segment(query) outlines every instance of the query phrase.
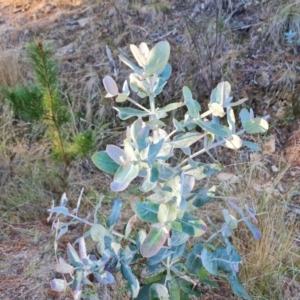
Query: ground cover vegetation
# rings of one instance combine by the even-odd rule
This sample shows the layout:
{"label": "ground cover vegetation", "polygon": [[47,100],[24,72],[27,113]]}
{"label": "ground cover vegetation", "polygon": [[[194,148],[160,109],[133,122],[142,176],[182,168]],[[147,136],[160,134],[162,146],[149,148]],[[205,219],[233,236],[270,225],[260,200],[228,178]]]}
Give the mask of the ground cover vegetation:
{"label": "ground cover vegetation", "polygon": [[[0,292],[8,299],[121,299],[130,299],[140,293],[146,298],[202,299],[297,299],[299,292],[299,241],[298,237],[299,185],[299,62],[299,1],[116,1],[25,1],[18,3],[7,0],[0,4],[0,10],[6,12],[0,20],[1,50],[0,63],[1,108],[0,127],[0,211],[1,251]],[[51,221],[60,212],[51,229],[51,222],[47,222],[49,203],[53,203]],[[246,122],[252,122],[261,134],[252,133]],[[148,51],[161,64],[158,69],[147,55]],[[264,118],[253,117],[269,115],[267,132]],[[188,239],[176,244],[176,237]],[[231,105],[244,98],[237,107]],[[52,103],[57,110],[48,110]]]}

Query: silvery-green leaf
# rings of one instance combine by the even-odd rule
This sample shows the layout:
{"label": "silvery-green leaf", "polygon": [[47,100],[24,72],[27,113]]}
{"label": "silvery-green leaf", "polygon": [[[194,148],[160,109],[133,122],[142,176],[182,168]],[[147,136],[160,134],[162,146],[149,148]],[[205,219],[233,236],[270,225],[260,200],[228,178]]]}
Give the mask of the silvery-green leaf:
{"label": "silvery-green leaf", "polygon": [[172,141],[168,142],[168,144],[169,144],[175,148],[184,148],[188,147],[193,144],[199,140],[203,137],[203,134],[196,132],[188,132],[186,133],[180,134],[174,137]]}
{"label": "silvery-green leaf", "polygon": [[164,81],[164,82],[168,80],[169,80],[170,77],[172,72],[172,68],[170,64],[168,63],[159,75],[160,80]]}
{"label": "silvery-green leaf", "polygon": [[137,249],[138,247],[139,249],[142,243],[143,243],[147,236],[147,234],[145,230],[144,229],[140,229],[137,234],[135,238],[136,242]]}
{"label": "silvery-green leaf", "polygon": [[144,79],[143,77],[138,75],[139,74],[131,73],[129,77],[130,81],[130,85],[133,90],[137,92],[137,91],[141,92],[145,92],[145,94],[150,94],[151,91],[149,81]]}
{"label": "silvery-green leaf", "polygon": [[[157,265],[162,262],[162,261],[173,253],[173,251],[168,247],[162,247],[155,255],[147,259],[147,263],[149,266],[153,266]],[[152,273],[151,276],[148,275],[148,277],[153,277],[153,276],[157,275],[157,273],[155,274]]]}
{"label": "silvery-green leaf", "polygon": [[119,167],[119,165],[113,161],[107,153],[106,151],[101,151],[92,155],[91,159],[96,166],[98,168],[103,171],[112,175],[114,175],[118,169]]}
{"label": "silvery-green leaf", "polygon": [[103,80],[103,83],[105,88],[108,93],[105,97],[113,97],[117,95],[118,95],[118,87],[116,83],[112,77],[110,76],[105,76]]}
{"label": "silvery-green leaf", "polygon": [[156,186],[158,179],[159,172],[157,168],[156,167],[152,167],[147,169],[147,174],[143,183],[141,187],[140,186],[140,190],[144,192],[145,193],[151,190]]}
{"label": "silvery-green leaf", "polygon": [[183,232],[190,235],[191,236],[200,236],[204,234],[207,230],[207,227],[205,223],[201,220],[196,217],[193,216],[186,212],[185,211],[181,217],[179,213],[178,214],[176,220],[171,223],[170,224],[171,228],[178,231]]}
{"label": "silvery-green leaf", "polygon": [[120,198],[117,198],[113,200],[113,203],[110,215],[109,216],[106,220],[106,224],[108,228],[112,228],[117,222],[118,221],[122,206],[123,202]]}
{"label": "silvery-green leaf", "polygon": [[159,164],[159,178],[163,180],[167,180],[174,174],[174,170],[173,169],[169,164],[163,163],[161,164]]}
{"label": "silvery-green leaf", "polygon": [[195,178],[193,176],[182,173],[181,178],[181,183],[180,181],[181,187],[181,195],[185,197],[186,196],[190,194],[194,187],[195,183]]}
{"label": "silvery-green leaf", "polygon": [[229,213],[227,209],[223,209],[222,211],[225,221],[227,225],[228,226],[232,229],[236,229],[238,224],[238,223],[235,217],[230,214]]}
{"label": "silvery-green leaf", "polygon": [[161,93],[164,87],[167,83],[167,81],[163,81],[162,79],[158,78],[157,78],[156,82],[153,88],[153,94],[157,96],[158,95]]}
{"label": "silvery-green leaf", "polygon": [[244,130],[245,128],[246,133],[252,134],[259,133],[263,133],[267,131],[269,127],[268,122],[265,120],[261,118],[256,118],[246,121],[243,125]]}
{"label": "silvery-green leaf", "polygon": [[74,300],[79,300],[81,299],[82,287],[82,280],[84,276],[83,271],[77,271],[75,275],[75,277],[72,284],[71,292]]}
{"label": "silvery-green leaf", "polygon": [[126,153],[120,148],[114,145],[107,145],[106,149],[106,153],[108,154],[111,159],[119,165],[124,165],[130,161],[129,157],[127,157]]}
{"label": "silvery-green leaf", "polygon": [[231,134],[231,130],[227,127],[222,125],[216,124],[209,122],[205,122],[199,119],[195,121],[202,129],[211,133],[217,136],[222,137],[229,137]]}
{"label": "silvery-green leaf", "polygon": [[171,233],[171,237],[168,242],[169,246],[173,247],[178,246],[184,243],[188,240],[190,236],[187,234],[176,230],[172,230]]}
{"label": "silvery-green leaf", "polygon": [[228,139],[226,139],[225,145],[229,148],[234,150],[239,149],[242,145],[242,141],[239,136],[238,136],[234,134]]}
{"label": "silvery-green leaf", "polygon": [[139,172],[139,168],[138,164],[134,163],[128,163],[127,165],[121,166],[118,169],[114,176],[114,179],[110,186],[113,191],[122,191],[126,189],[131,182],[131,181],[137,177]]}
{"label": "silvery-green leaf", "polygon": [[228,108],[227,109],[227,120],[229,128],[234,135],[236,131],[235,120],[236,122],[234,112],[232,108],[230,107]]}
{"label": "silvery-green leaf", "polygon": [[115,100],[117,102],[122,103],[120,102],[125,102],[127,100],[128,96],[126,93],[119,93]]}
{"label": "silvery-green leaf", "polygon": [[149,300],[170,300],[168,290],[164,285],[156,283],[152,284],[149,290],[149,296],[150,296]]}
{"label": "silvery-green leaf", "polygon": [[124,150],[127,156],[128,157],[129,157],[131,161],[136,161],[137,159],[136,154],[129,139],[125,139],[124,142]]}
{"label": "silvery-green leaf", "polygon": [[63,227],[59,230],[59,232],[56,237],[55,240],[56,241],[58,241],[64,234],[68,232],[68,225],[67,225]]}
{"label": "silvery-green leaf", "polygon": [[202,252],[201,253],[201,260],[203,265],[208,272],[213,275],[217,275],[218,271],[217,270],[217,263],[215,259],[214,252],[212,251],[208,248],[203,248]]}
{"label": "silvery-green leaf", "polygon": [[84,237],[80,237],[79,240],[79,255],[81,260],[86,259],[88,258],[87,253],[85,239]]}
{"label": "silvery-green leaf", "polygon": [[175,300],[185,300],[180,297],[180,287],[175,277],[169,277],[168,280],[168,288],[170,295],[170,299]]}
{"label": "silvery-green leaf", "polygon": [[[149,131],[150,130],[149,127],[145,126],[145,124],[141,119],[137,119],[137,120],[133,122],[133,123],[130,127],[130,131],[131,137],[134,142],[138,143],[138,140],[141,135],[143,135],[143,131],[142,133],[143,128],[147,127]],[[145,139],[144,137],[143,140]],[[148,135],[147,136],[148,138]]]}
{"label": "silvery-green leaf", "polygon": [[150,51],[146,43],[144,42],[142,42],[139,46],[139,48],[142,53],[145,57],[146,59],[148,56]]}
{"label": "silvery-green leaf", "polygon": [[189,147],[185,147],[187,148],[180,148],[185,155],[190,156],[191,154],[191,148]]}
{"label": "silvery-green leaf", "polygon": [[177,211],[178,211],[176,202],[170,202],[166,203],[163,203],[159,205],[158,213],[157,216],[158,220],[160,223],[164,223],[171,222],[175,220],[177,216]]}
{"label": "silvery-green leaf", "polygon": [[177,102],[175,103],[171,103],[162,108],[158,108],[157,111],[157,112],[161,113],[162,112],[168,112],[176,109],[183,106],[185,104],[182,102]]}
{"label": "silvery-green leaf", "polygon": [[195,249],[195,245],[192,251],[187,255],[186,261],[185,265],[186,264],[187,271],[192,274],[198,274],[202,266],[202,262],[200,256],[200,255],[203,248],[202,244],[200,248],[199,246],[199,251],[194,251]]}
{"label": "silvery-green leaf", "polygon": [[245,291],[237,275],[231,274],[230,273],[227,277],[227,278],[231,285],[232,291],[238,296],[243,298],[247,300],[251,300],[252,299]]}
{"label": "silvery-green leaf", "polygon": [[247,141],[243,141],[243,143],[242,141],[243,145],[251,149],[251,150],[256,152],[257,151],[261,151],[261,148],[254,143]]}
{"label": "silvery-green leaf", "polygon": [[140,49],[136,46],[132,44],[130,45],[130,49],[134,57],[138,63],[139,66],[143,68],[144,67],[146,63],[146,59],[144,55]]}
{"label": "silvery-green leaf", "polygon": [[155,129],[158,127],[156,126],[161,127],[167,126],[166,125],[166,124],[160,120],[156,119],[152,119],[154,120],[150,120],[144,123],[147,123],[145,124],[151,127],[151,129]]}
{"label": "silvery-green leaf", "polygon": [[125,120],[130,118],[133,117],[144,117],[149,115],[149,112],[129,107],[114,107],[114,109],[118,111],[118,115],[121,120]]}
{"label": "silvery-green leaf", "polygon": [[200,113],[201,108],[200,104],[195,100],[193,99],[192,94],[189,88],[185,86],[184,86],[182,90],[183,91],[184,101],[188,109],[188,111],[192,118],[197,118],[199,115],[199,111]]}
{"label": "silvery-green leaf", "polygon": [[100,283],[105,285],[112,284],[113,284],[115,280],[112,274],[106,270],[101,273],[95,272],[93,274],[95,279]]}
{"label": "silvery-green leaf", "polygon": [[152,166],[154,163],[164,143],[164,139],[162,138],[159,142],[150,144],[148,153],[147,162],[150,165],[148,166]]}
{"label": "silvery-green leaf", "polygon": [[130,92],[127,80],[125,80],[123,84],[122,91],[124,94],[129,95],[130,93]]}
{"label": "silvery-green leaf", "polygon": [[61,279],[54,279],[50,281],[50,285],[52,290],[57,292],[61,292],[65,291],[65,290],[67,286],[67,282],[65,280]]}
{"label": "silvery-green leaf", "polygon": [[168,42],[166,41],[161,41],[156,44],[150,51],[146,60],[144,71],[146,77],[153,75],[155,73],[166,66],[168,62],[170,53],[170,46]]}
{"label": "silvery-green leaf", "polygon": [[243,127],[245,123],[251,119],[251,117],[249,111],[245,108],[243,108],[240,112],[239,114]]}
{"label": "silvery-green leaf", "polygon": [[223,117],[225,114],[225,113],[224,109],[222,105],[218,103],[209,103],[208,105],[210,112],[211,110],[212,115],[219,117]]}
{"label": "silvery-green leaf", "polygon": [[140,248],[140,252],[142,256],[148,258],[155,255],[162,247],[167,239],[169,235],[168,231],[164,226],[162,227],[157,227],[151,228],[151,229],[146,238],[143,242]]}
{"label": "silvery-green leaf", "polygon": [[222,170],[222,165],[220,164],[208,164],[198,163],[198,167],[193,169],[189,170],[191,167],[190,165],[183,167],[183,169],[185,172],[185,174],[192,175],[196,180],[200,180],[208,176],[214,175],[216,173]]}
{"label": "silvery-green leaf", "polygon": [[159,222],[157,216],[159,208],[159,205],[148,200],[144,200],[134,199],[132,200],[131,201],[131,206],[136,215],[143,221],[146,222],[157,223]]}
{"label": "silvery-green leaf", "polygon": [[138,67],[129,60],[123,56],[121,55],[119,55],[120,60],[122,61],[128,66],[136,73],[140,75],[144,74],[143,73],[143,70],[142,69]]}
{"label": "silvery-green leaf", "polygon": [[212,186],[210,189],[202,188],[198,188],[194,190],[192,195],[186,200],[189,202],[191,202],[194,207],[199,208],[201,207],[212,200],[215,196],[216,186]]}
{"label": "silvery-green leaf", "polygon": [[48,209],[48,212],[51,214],[55,213],[60,214],[64,214],[62,215],[67,216],[69,213],[68,209],[66,207],[62,206],[57,206],[59,207],[53,207],[50,209]]}
{"label": "silvery-green leaf", "polygon": [[171,262],[174,263],[175,263],[180,260],[183,256],[185,252],[186,246],[186,244],[182,244],[177,246],[171,248],[171,250],[174,252],[171,256]]}
{"label": "silvery-green leaf", "polygon": [[228,202],[233,208],[237,210],[240,215],[242,216],[243,220],[248,228],[251,232],[256,240],[260,239],[261,237],[261,233],[257,227],[249,221],[248,217],[247,219],[242,209],[238,207],[238,206],[233,200],[229,200]]}
{"label": "silvery-green leaf", "polygon": [[148,96],[149,96],[150,93],[146,93],[142,91],[138,91],[137,95],[141,98],[143,99],[144,98]]}
{"label": "silvery-green leaf", "polygon": [[232,103],[233,102],[228,102],[223,104],[224,109],[225,108],[237,106],[243,103],[248,100],[248,98],[244,98],[242,99],[241,99],[237,101]]}
{"label": "silvery-green leaf", "polygon": [[55,266],[55,271],[59,273],[67,274],[69,273],[73,273],[74,269],[74,267],[73,266],[66,263],[57,263]]}
{"label": "silvery-green leaf", "polygon": [[[103,225],[99,224],[94,224],[91,228],[91,237],[95,242],[102,243],[103,245],[102,250],[104,251],[105,249],[104,244],[104,240],[106,236],[110,237],[113,241],[114,239],[114,237],[110,231],[106,229]],[[100,254],[102,254],[101,252]]]}
{"label": "silvery-green leaf", "polygon": [[131,293],[131,295],[134,299],[138,295],[140,288],[139,282],[135,276],[134,276],[130,267],[122,261],[121,262],[121,271],[124,278],[127,282],[127,285]]}
{"label": "silvery-green leaf", "polygon": [[138,133],[136,137],[136,141],[138,149],[139,153],[140,152],[145,149],[146,149],[149,144],[149,138],[150,127],[148,126],[144,126]]}
{"label": "silvery-green leaf", "polygon": [[233,247],[227,248],[229,247],[218,247],[214,252],[215,259],[217,263],[217,268],[225,272],[236,273],[240,272],[239,271],[239,266],[242,262],[240,256]]}
{"label": "silvery-green leaf", "polygon": [[175,127],[177,132],[185,131],[184,126],[179,122],[175,119],[173,117],[173,121],[174,127]]}
{"label": "silvery-green leaf", "polygon": [[217,86],[212,92],[210,98],[210,103],[218,103],[222,105],[222,107],[224,103],[228,102],[228,98],[230,95],[231,87],[229,83],[227,82],[222,82],[217,85]]}
{"label": "silvery-green leaf", "polygon": [[83,264],[77,253],[74,248],[70,243],[68,243],[67,248],[67,253],[70,260],[72,264],[75,268],[79,268],[83,266]]}

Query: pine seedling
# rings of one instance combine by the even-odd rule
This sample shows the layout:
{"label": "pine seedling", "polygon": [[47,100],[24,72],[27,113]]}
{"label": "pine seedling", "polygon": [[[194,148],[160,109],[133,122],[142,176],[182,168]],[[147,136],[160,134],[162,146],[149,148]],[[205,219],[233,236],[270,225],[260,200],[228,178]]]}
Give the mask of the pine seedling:
{"label": "pine seedling", "polygon": [[2,92],[5,98],[9,101],[10,105],[13,110],[16,117],[25,121],[30,122],[38,121],[43,123],[47,128],[46,132],[52,144],[52,157],[56,160],[65,164],[65,176],[70,163],[78,157],[85,157],[91,153],[95,148],[95,139],[92,131],[88,130],[75,135],[71,133],[70,129],[72,126],[70,115],[68,108],[61,96],[59,88],[58,69],[58,64],[52,57],[53,52],[50,45],[45,45],[40,41],[37,40],[27,45],[27,53],[30,65],[34,71],[36,82],[35,84],[21,87],[9,88],[2,88]]}

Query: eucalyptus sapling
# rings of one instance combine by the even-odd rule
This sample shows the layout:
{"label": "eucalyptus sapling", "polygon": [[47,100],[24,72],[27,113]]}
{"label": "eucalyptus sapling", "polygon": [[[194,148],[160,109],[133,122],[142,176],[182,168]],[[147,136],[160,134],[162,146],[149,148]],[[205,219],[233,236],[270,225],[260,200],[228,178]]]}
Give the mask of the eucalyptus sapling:
{"label": "eucalyptus sapling", "polygon": [[[198,281],[213,286],[217,285],[208,279],[209,274],[221,276],[227,278],[235,294],[246,299],[251,299],[242,286],[238,276],[241,259],[230,239],[239,222],[244,222],[256,239],[260,239],[260,233],[256,226],[255,212],[246,207],[244,211],[233,200],[228,203],[242,217],[238,220],[225,209],[223,210],[224,222],[220,229],[206,216],[213,234],[208,237],[208,225],[193,212],[198,211],[215,197],[216,187],[205,188],[198,185],[200,181],[219,172],[222,168],[220,163],[208,164],[200,161],[198,156],[218,146],[235,149],[245,146],[256,152],[260,148],[253,143],[240,139],[243,133],[253,134],[266,132],[268,128],[266,118],[255,118],[252,110],[242,109],[239,114],[242,126],[240,130],[236,129],[235,113],[232,107],[242,104],[246,99],[234,102],[230,95],[231,89],[229,82],[222,82],[212,91],[207,112],[201,112],[201,104],[193,98],[191,90],[187,86],[182,87],[183,101],[168,104],[163,107],[157,107],[156,98],[162,91],[171,75],[172,68],[168,62],[170,54],[170,44],[162,40],[150,50],[146,44],[129,45],[137,65],[123,56],[118,57],[133,71],[120,90],[112,77],[106,76],[103,81],[108,97],[113,97],[118,104],[129,100],[134,107],[114,107],[122,121],[136,118],[127,128],[123,146],[107,145],[106,150],[94,154],[91,159],[99,169],[114,176],[110,186],[113,192],[122,192],[138,177],[142,178],[141,191],[145,196],[134,197],[129,201],[134,215],[129,219],[122,232],[115,231],[114,226],[118,221],[123,201],[118,198],[113,201],[111,213],[104,224],[99,224],[96,215],[101,206],[101,200],[96,207],[94,215],[90,214],[84,220],[77,217],[80,200],[75,215],[69,212],[65,195],[62,199],[60,205],[49,210],[50,214],[60,214],[69,222],[53,221],[57,231],[56,242],[68,229],[68,225],[83,222],[91,228],[78,240],[80,256],[70,244],[67,252],[72,265],[59,260],[56,266],[58,273],[72,273],[71,290],[75,299],[80,299],[84,284],[93,285],[87,278],[87,274],[93,274],[97,282],[104,284],[112,284],[115,270],[121,272],[134,299],[189,299],[193,295],[200,298],[200,292],[197,288]],[[173,119],[174,128],[169,132],[163,120],[170,112],[183,107],[187,109],[183,120]],[[90,237],[97,244],[98,258],[86,254],[84,239]],[[68,283],[62,279],[53,279],[52,288],[57,291],[63,291]],[[145,107],[129,96],[134,91],[140,98],[149,98],[149,106]],[[173,158],[178,149],[184,154],[184,159],[176,164]],[[135,228],[136,217],[151,226],[143,228]],[[187,249],[186,245],[190,237],[195,237],[197,242]],[[193,144],[202,141],[203,149],[194,150]],[[141,261],[139,270],[131,268],[137,261]],[[220,118],[226,118],[227,126],[221,125]]]}

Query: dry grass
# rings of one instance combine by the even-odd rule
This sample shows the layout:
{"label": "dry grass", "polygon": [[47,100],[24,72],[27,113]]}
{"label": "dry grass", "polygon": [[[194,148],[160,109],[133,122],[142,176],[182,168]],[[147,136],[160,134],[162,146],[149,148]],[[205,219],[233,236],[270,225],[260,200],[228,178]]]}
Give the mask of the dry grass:
{"label": "dry grass", "polygon": [[298,37],[295,39],[299,39],[300,27],[300,0],[283,0],[281,1],[277,1],[277,6],[274,14],[274,7],[271,5],[267,7],[267,13],[269,17],[268,21],[263,26],[265,33],[266,40],[271,42],[278,46],[280,46],[286,42],[285,38],[284,33],[290,30],[294,31],[298,33]]}
{"label": "dry grass", "polygon": [[0,42],[0,87],[3,86],[13,87],[19,84],[23,81],[24,70],[22,66],[22,63],[20,63],[21,57],[20,59],[21,54],[19,50],[15,49],[16,50],[7,49],[5,45],[3,45],[5,44]]}
{"label": "dry grass", "polygon": [[[288,169],[289,165],[282,166],[282,171],[276,176],[272,178],[268,169],[263,162],[257,163],[246,167],[241,164],[236,173],[237,174],[243,174],[238,180],[231,184],[227,182],[219,184],[219,190],[223,197],[235,200],[242,209],[246,203],[249,207],[253,207],[258,215],[259,227],[262,235],[261,239],[256,242],[245,225],[241,224],[235,232],[233,241],[242,257],[243,265],[241,272],[241,279],[248,293],[255,299],[282,300],[297,300],[300,292],[300,279],[299,275],[300,259],[300,253],[295,240],[299,227],[297,224],[295,214],[291,213],[287,208],[290,201],[289,195],[292,190],[285,190],[285,192],[280,192],[278,185]],[[215,215],[216,219],[223,219],[216,212],[222,209],[224,204],[214,204],[205,212],[210,215]],[[231,210],[232,214],[237,216],[235,211]],[[290,189],[296,188],[295,186]]]}

